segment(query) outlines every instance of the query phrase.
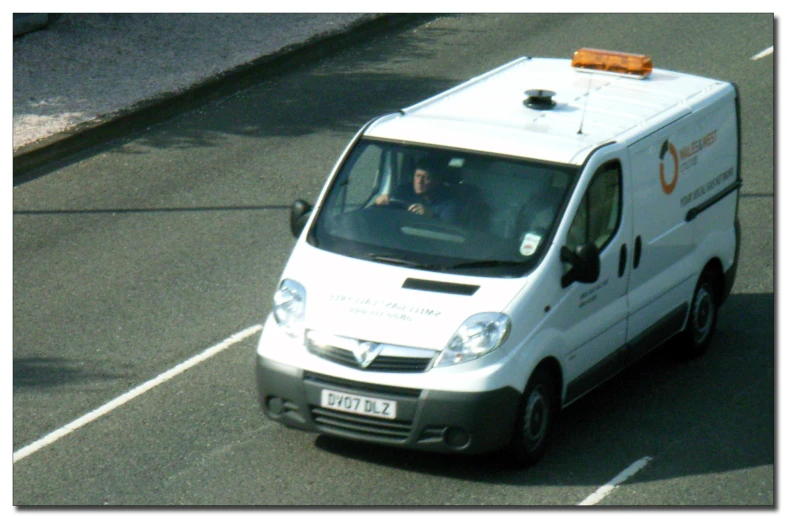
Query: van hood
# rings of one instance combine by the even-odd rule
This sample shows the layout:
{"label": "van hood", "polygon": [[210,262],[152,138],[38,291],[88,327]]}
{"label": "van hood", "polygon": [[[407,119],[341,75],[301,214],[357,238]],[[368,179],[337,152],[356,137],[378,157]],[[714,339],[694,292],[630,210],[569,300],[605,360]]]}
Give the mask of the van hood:
{"label": "van hood", "polygon": [[282,277],[298,281],[306,290],[305,327],[312,330],[368,341],[437,350],[442,350],[452,336],[467,318],[480,312],[503,312],[515,295],[527,285],[527,278],[494,278],[445,274],[366,261],[323,251],[301,242],[295,248]]}

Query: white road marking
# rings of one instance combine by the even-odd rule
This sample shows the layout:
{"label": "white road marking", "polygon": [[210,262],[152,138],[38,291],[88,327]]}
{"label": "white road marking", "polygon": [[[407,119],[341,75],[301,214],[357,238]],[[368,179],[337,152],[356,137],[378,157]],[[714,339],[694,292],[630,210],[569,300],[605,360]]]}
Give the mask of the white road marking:
{"label": "white road marking", "polygon": [[262,329],[262,325],[255,325],[233,335],[219,343],[163,373],[151,380],[114,399],[95,410],[79,418],[38,440],[20,449],[13,454],[14,463],[55,442],[65,436],[150,390],[209,358],[256,333]]}
{"label": "white road marking", "polygon": [[591,506],[598,503],[612,492],[621,484],[625,481],[644,468],[653,458],[647,456],[635,462],[613,479],[590,495],[586,499],[579,503],[579,506]]}
{"label": "white road marking", "polygon": [[751,60],[757,60],[767,56],[773,53],[773,46],[770,47],[751,57]]}

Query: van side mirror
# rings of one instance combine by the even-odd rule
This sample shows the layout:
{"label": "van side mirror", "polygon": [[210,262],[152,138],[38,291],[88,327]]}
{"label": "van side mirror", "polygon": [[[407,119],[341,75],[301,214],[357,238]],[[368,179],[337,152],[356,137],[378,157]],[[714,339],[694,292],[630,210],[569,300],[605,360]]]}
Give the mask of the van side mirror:
{"label": "van side mirror", "polygon": [[307,222],[313,207],[306,201],[299,199],[292,204],[290,214],[290,228],[292,233],[295,238],[298,238],[303,230]]}
{"label": "van side mirror", "polygon": [[571,267],[567,273],[562,276],[562,285],[564,288],[568,286],[573,282],[590,283],[597,281],[600,274],[600,257],[598,249],[594,243],[590,242],[585,244],[579,245],[573,251],[564,245],[561,249],[560,254],[561,261],[568,263]]}

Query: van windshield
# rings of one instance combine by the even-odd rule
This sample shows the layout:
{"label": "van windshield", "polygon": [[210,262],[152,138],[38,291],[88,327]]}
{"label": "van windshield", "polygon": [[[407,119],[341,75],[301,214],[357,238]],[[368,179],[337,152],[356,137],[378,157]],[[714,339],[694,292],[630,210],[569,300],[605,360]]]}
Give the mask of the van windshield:
{"label": "van windshield", "polygon": [[546,250],[568,191],[573,185],[579,168],[471,152],[449,150],[365,139],[355,145],[332,184],[307,238],[314,246],[343,255],[416,268],[465,274],[507,277],[523,275],[532,270]]}

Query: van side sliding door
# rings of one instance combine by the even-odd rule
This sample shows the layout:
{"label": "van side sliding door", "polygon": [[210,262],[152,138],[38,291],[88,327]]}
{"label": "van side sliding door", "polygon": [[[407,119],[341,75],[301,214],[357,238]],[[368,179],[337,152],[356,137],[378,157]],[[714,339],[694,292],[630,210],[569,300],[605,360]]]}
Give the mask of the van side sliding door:
{"label": "van side sliding door", "polygon": [[688,301],[693,291],[697,272],[692,262],[693,232],[685,217],[686,211],[681,209],[681,194],[691,172],[690,164],[680,159],[682,143],[690,142],[693,135],[699,132],[688,116],[628,147],[632,168],[634,244],[633,261],[629,290],[630,315],[629,320],[627,361],[632,362],[643,355],[678,331],[683,324],[688,310]]}

